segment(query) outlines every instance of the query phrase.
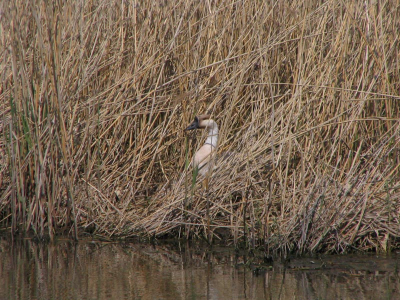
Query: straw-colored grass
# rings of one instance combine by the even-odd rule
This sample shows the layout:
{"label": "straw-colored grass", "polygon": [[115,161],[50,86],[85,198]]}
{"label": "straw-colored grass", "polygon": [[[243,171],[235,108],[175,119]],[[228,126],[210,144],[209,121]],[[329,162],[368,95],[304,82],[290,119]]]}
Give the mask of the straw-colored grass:
{"label": "straw-colored grass", "polygon": [[[33,232],[40,237],[51,236],[64,231],[76,237],[86,232],[109,238],[135,235],[204,238],[214,241],[221,240],[253,247],[262,245],[271,250],[341,252],[357,249],[387,251],[399,245],[400,188],[399,153],[400,66],[399,35],[400,6],[397,1],[190,1],[83,1],[53,2],[39,1],[4,1],[0,4],[1,62],[0,122],[1,186],[0,213],[1,227],[14,233]],[[185,135],[183,130],[192,120],[194,115],[209,112],[221,127],[219,153],[231,152],[231,157],[218,165],[210,180],[208,191],[203,189],[199,181],[193,186],[189,162],[193,152],[204,140],[204,135]]]}

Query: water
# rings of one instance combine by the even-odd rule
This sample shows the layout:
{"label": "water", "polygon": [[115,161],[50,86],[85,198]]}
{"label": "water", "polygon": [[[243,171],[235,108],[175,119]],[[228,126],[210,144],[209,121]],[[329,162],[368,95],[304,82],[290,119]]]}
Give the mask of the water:
{"label": "water", "polygon": [[260,263],[251,255],[239,255],[231,249],[223,248],[209,249],[195,246],[165,244],[156,246],[132,243],[123,244],[82,241],[75,243],[68,240],[62,240],[52,244],[38,244],[30,240],[22,240],[16,241],[0,240],[0,299],[167,299],[318,299],[400,299],[399,255],[395,253],[390,256],[364,255],[328,256],[293,259],[286,261],[277,258],[273,263]]}

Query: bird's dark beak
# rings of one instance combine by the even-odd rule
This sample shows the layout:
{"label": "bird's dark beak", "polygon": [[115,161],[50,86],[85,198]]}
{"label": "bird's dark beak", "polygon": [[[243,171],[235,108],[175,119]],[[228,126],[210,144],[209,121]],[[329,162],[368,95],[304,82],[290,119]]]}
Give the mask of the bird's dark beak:
{"label": "bird's dark beak", "polygon": [[185,131],[192,130],[199,128],[199,121],[197,117],[195,117],[195,119],[185,130]]}
{"label": "bird's dark beak", "polygon": [[197,129],[197,125],[196,122],[192,122],[185,130],[185,131]]}

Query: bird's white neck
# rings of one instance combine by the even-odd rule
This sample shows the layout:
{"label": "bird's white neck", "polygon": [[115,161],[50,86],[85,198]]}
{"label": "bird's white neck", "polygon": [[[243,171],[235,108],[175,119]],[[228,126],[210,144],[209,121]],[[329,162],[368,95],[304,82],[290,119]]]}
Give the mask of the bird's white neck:
{"label": "bird's white neck", "polygon": [[209,123],[212,123],[208,125],[208,136],[205,142],[205,144],[209,144],[213,146],[215,148],[217,147],[218,139],[218,128],[217,124],[214,121],[210,120],[213,121]]}

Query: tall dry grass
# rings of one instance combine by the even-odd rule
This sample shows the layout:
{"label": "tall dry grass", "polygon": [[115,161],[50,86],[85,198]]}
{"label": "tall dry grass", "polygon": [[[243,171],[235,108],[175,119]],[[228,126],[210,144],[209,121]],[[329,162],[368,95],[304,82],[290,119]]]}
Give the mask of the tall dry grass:
{"label": "tall dry grass", "polygon": [[[86,232],[109,238],[134,235],[188,237],[228,241],[253,247],[263,245],[269,250],[343,252],[355,249],[383,251],[398,247],[400,234],[399,169],[400,7],[398,1],[274,1],[87,1],[51,2],[39,1],[4,1],[0,4],[1,32],[1,74],[0,113],[1,179],[0,219],[2,228],[15,234],[28,231],[43,237],[65,232],[77,237]],[[231,157],[219,165],[206,190],[194,183],[188,163],[193,152],[203,141],[204,135],[188,136],[183,131],[195,114],[209,112],[221,127],[219,153],[232,152]]]}

